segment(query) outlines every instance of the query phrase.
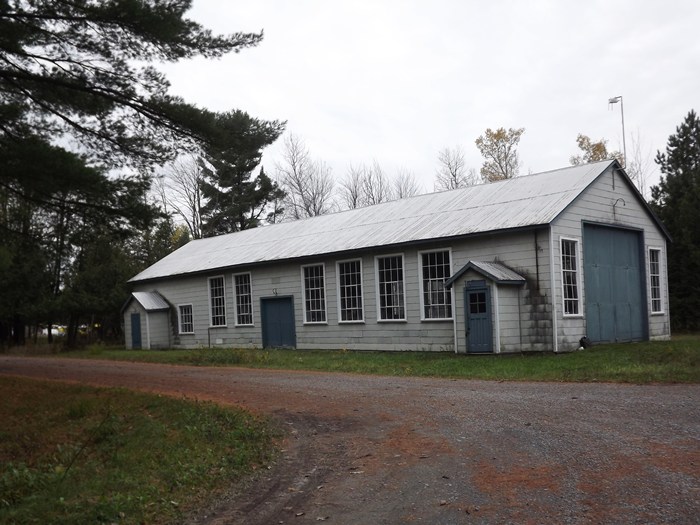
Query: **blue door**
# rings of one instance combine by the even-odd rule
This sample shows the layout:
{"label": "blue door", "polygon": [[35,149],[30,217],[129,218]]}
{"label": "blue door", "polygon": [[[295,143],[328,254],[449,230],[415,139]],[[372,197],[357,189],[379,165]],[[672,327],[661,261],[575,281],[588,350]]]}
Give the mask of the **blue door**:
{"label": "blue door", "polygon": [[468,353],[489,353],[493,352],[493,336],[492,321],[489,290],[484,281],[471,281],[466,284],[465,291],[466,333],[467,349]]}
{"label": "blue door", "polygon": [[141,318],[139,313],[131,313],[131,326],[132,344],[132,348],[137,349],[142,348],[141,331]]}
{"label": "blue door", "polygon": [[263,348],[276,347],[288,347],[292,348],[296,347],[296,341],[294,313],[293,297],[275,297],[271,298],[261,298],[261,305],[262,335]]}
{"label": "blue door", "polygon": [[585,224],[584,229],[584,265],[587,335],[593,342],[633,341],[646,339],[646,300],[641,233],[634,231],[596,225]]}

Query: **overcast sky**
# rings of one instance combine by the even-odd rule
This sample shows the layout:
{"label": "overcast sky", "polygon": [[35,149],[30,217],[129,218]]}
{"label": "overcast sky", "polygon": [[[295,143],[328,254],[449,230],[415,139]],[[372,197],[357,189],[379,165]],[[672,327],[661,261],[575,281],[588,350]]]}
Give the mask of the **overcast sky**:
{"label": "overcast sky", "polygon": [[[432,191],[439,149],[462,145],[469,166],[479,170],[483,160],[473,141],[488,128],[525,127],[520,145],[521,175],[568,166],[570,156],[578,152],[575,141],[579,131],[594,139],[607,138],[612,149],[622,149],[620,105],[608,106],[608,98],[623,95],[628,155],[633,135],[641,138],[642,151],[653,158],[691,108],[700,111],[700,1],[650,0],[428,1],[349,1],[195,0],[189,17],[218,33],[265,30],[261,45],[217,60],[194,60],[164,67],[174,92],[192,103],[218,111],[241,109],[258,118],[287,120],[287,130],[303,138],[312,156],[330,164],[337,180],[344,176],[350,164],[378,162],[390,176],[401,166],[411,171],[426,191]],[[270,175],[280,155],[281,140],[264,154],[263,164]],[[652,184],[659,176],[652,160]]]}

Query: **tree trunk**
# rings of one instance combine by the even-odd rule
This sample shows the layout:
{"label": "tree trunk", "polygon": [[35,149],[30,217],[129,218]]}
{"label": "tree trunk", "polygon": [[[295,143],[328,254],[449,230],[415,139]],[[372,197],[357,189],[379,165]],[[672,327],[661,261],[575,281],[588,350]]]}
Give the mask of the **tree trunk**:
{"label": "tree trunk", "polygon": [[13,317],[13,324],[12,345],[17,346],[23,346],[26,342],[25,332],[26,328],[26,324],[24,319],[22,316],[15,314]]}

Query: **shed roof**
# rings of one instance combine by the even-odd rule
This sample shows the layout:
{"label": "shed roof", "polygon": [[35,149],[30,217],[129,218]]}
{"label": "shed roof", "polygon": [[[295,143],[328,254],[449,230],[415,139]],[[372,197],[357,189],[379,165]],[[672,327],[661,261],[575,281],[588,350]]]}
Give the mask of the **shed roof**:
{"label": "shed roof", "polygon": [[473,270],[485,277],[499,284],[523,285],[527,280],[521,275],[501,263],[496,262],[478,261],[471,260],[444,283],[448,289],[465,273],[469,270]]}
{"label": "shed roof", "polygon": [[168,310],[170,307],[169,303],[157,292],[153,291],[151,292],[133,292],[132,295],[135,300],[137,300],[146,311],[155,311]]}
{"label": "shed roof", "polygon": [[370,248],[465,236],[473,234],[549,224],[584,190],[616,161],[601,161],[497,182],[430,194],[424,194],[367,207],[192,241],[129,280],[135,282],[267,262],[316,256]]}

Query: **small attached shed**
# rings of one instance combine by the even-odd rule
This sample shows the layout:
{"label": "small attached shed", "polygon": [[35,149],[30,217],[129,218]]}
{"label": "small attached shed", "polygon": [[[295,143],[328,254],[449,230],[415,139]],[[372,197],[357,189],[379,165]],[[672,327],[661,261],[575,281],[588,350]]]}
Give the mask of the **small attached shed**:
{"label": "small attached shed", "polygon": [[521,350],[522,336],[521,291],[526,283],[526,278],[499,262],[475,261],[471,260],[445,282],[445,287],[454,290],[456,319],[463,319],[464,323],[455,323],[455,332],[456,349],[463,349],[468,353],[496,353]]}
{"label": "small attached shed", "polygon": [[133,292],[130,297],[122,308],[122,316],[124,320],[125,346],[130,349],[148,349],[169,348],[172,344],[170,321],[171,307],[165,298],[155,291],[147,292]]}

